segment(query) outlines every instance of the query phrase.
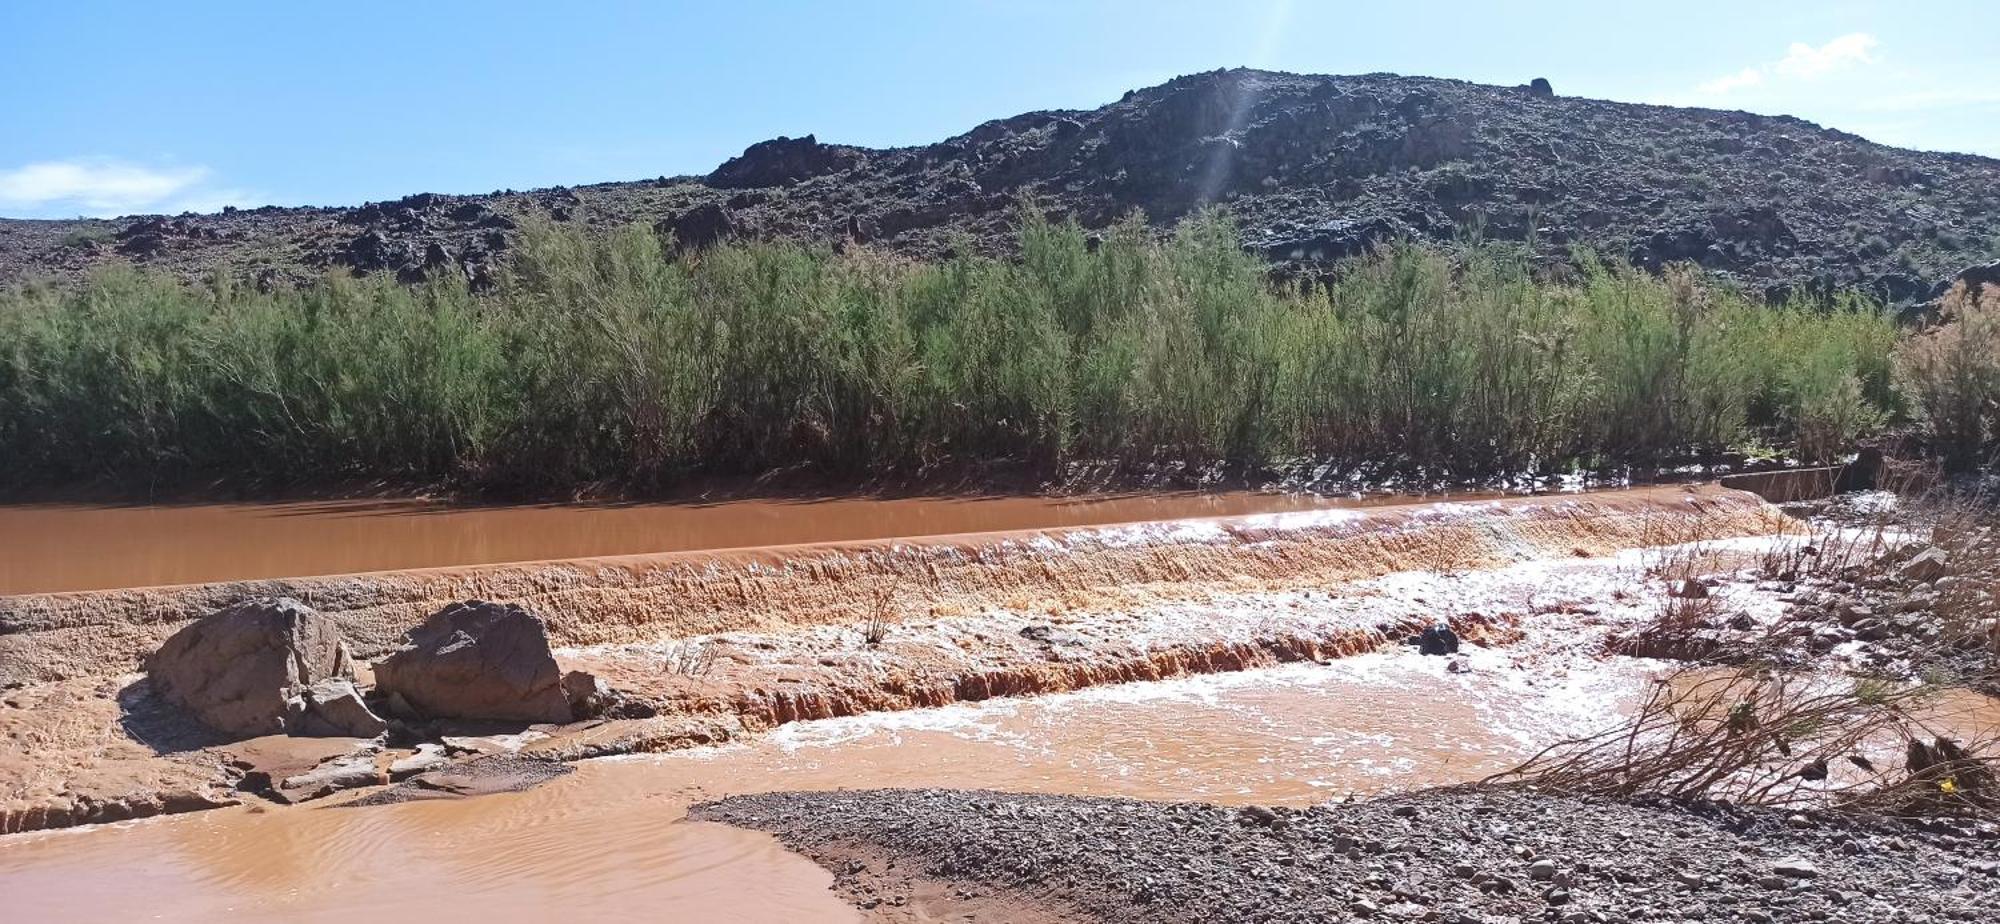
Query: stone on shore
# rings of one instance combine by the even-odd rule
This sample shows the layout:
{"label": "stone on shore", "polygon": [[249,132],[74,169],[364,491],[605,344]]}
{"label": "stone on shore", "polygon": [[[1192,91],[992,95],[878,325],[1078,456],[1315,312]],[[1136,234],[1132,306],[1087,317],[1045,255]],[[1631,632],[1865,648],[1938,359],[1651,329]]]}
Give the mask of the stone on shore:
{"label": "stone on shore", "polygon": [[471,601],[451,604],[408,633],[405,647],[373,665],[376,687],[381,694],[417,714],[405,717],[420,719],[444,718],[566,724],[574,716],[542,620],[518,605]]}
{"label": "stone on shore", "polygon": [[154,689],[168,701],[189,711],[196,719],[213,730],[240,738],[282,733],[305,733],[294,726],[305,713],[294,705],[314,683],[352,677],[352,663],[334,620],[289,597],[244,601],[189,624],[169,638],[145,664]]}
{"label": "stone on shore", "polygon": [[330,678],[309,686],[293,699],[291,706],[296,709],[296,717],[288,720],[288,728],[294,735],[312,737],[348,737],[371,738],[388,730],[386,722],[371,710],[352,681],[342,678]]}

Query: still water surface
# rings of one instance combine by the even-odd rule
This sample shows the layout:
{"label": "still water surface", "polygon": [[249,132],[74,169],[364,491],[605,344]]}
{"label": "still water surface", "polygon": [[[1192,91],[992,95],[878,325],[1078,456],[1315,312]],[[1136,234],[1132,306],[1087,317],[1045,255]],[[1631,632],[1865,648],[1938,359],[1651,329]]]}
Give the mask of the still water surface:
{"label": "still water surface", "polygon": [[734,548],[1250,514],[1410,501],[1406,496],[1356,500],[1311,495],[1238,492],[1042,497],[853,498],[613,505],[453,506],[404,499],[272,504],[211,504],[154,506],[0,505],[0,595],[101,589],[644,553]]}

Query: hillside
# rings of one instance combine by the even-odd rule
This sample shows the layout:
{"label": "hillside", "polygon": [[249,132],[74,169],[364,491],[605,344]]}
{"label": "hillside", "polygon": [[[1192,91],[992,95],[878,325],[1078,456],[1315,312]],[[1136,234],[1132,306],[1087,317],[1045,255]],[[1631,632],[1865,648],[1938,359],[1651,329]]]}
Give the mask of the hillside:
{"label": "hillside", "polygon": [[1179,78],[1091,111],[1043,111],[989,122],[939,144],[886,150],[822,143],[811,135],[760,142],[707,175],[470,196],[425,194],[352,208],[264,208],[209,215],[68,221],[0,220],[0,283],[40,274],[71,275],[99,263],[128,259],[195,277],[220,269],[267,287],[308,280],[330,271],[390,271],[409,281],[440,271],[488,282],[529,215],[601,227],[646,222],[693,245],[732,236],[861,242],[934,257],[965,240],[990,253],[1012,247],[1011,210],[1022,193],[1096,228],[1139,210],[1155,222],[1171,222],[1207,201],[1224,203],[1243,228],[1245,242],[1283,270],[1313,273],[1386,238],[1534,240],[1550,256],[1582,243],[1649,267],[1689,259],[1768,295],[1856,287],[1898,304],[1928,299],[1959,271],[2000,257],[2000,160],[1892,148],[1793,118],[1569,98],[1538,89],[1388,75],[1329,77],[1231,69]]}

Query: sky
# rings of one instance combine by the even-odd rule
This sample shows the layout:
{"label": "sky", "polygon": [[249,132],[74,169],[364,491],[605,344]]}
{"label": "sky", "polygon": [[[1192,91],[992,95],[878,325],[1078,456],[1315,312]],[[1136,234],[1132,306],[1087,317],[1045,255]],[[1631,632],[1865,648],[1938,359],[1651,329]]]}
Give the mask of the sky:
{"label": "sky", "polygon": [[0,0],[0,217],[63,217],[214,210],[226,205],[346,205],[422,192],[465,193],[703,173],[758,139],[815,132],[822,141],[882,146],[937,142],[986,120],[1038,109],[1094,107],[1180,74],[1237,66],[1332,74],[1394,72],[1514,85],[1545,76],[1560,94],[1793,115],[1893,145],[2000,156],[2000,56],[1992,53],[2000,0],[1822,2],[1677,0],[1673,5],[1551,2],[1199,2],[1054,0],[798,3],[414,2]]}

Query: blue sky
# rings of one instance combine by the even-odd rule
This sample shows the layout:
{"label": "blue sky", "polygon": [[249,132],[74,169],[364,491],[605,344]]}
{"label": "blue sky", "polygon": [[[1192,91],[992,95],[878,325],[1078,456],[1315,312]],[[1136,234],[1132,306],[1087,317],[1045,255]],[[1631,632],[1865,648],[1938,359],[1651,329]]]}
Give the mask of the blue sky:
{"label": "blue sky", "polygon": [[420,191],[469,192],[704,172],[752,142],[783,133],[872,146],[930,142],[1026,109],[1093,107],[1178,74],[1242,64],[1311,73],[1401,72],[1515,85],[1543,75],[1563,94],[1792,114],[1891,144],[2000,156],[2000,57],[1992,53],[2000,2],[1677,2],[1641,15],[1608,3],[1460,2],[954,2],[738,3],[280,2],[101,3],[0,0],[0,217],[64,217],[260,205],[350,204]]}

